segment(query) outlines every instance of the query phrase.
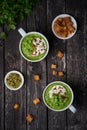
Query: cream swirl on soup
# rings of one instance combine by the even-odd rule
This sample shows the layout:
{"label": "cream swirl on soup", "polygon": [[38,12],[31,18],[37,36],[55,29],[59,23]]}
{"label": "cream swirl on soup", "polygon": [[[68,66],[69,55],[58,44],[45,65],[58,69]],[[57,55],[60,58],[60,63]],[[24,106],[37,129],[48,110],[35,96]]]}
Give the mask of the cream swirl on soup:
{"label": "cream swirl on soup", "polygon": [[34,38],[33,41],[33,45],[34,45],[36,49],[32,54],[32,56],[38,56],[39,54],[43,54],[44,53],[46,49],[46,45],[44,40],[41,38]]}
{"label": "cream swirl on soup", "polygon": [[57,95],[60,94],[62,96],[66,96],[66,90],[63,86],[59,85],[57,85],[52,88],[51,89],[49,92],[49,96],[51,99],[53,95]]}

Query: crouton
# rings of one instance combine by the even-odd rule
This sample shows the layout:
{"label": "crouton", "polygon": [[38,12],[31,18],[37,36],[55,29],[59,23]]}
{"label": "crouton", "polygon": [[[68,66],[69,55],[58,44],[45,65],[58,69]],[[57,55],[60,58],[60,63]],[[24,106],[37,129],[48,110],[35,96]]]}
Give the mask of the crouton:
{"label": "crouton", "polygon": [[40,103],[40,99],[39,98],[35,98],[33,101],[33,102],[35,105],[39,103]]}
{"label": "crouton", "polygon": [[51,68],[54,69],[58,68],[57,67],[57,65],[55,64],[51,64]]}
{"label": "crouton", "polygon": [[15,109],[19,109],[20,108],[20,104],[16,103],[17,104],[14,104],[13,108]]}
{"label": "crouton", "polygon": [[55,77],[57,75],[57,71],[53,70],[52,73]]}
{"label": "crouton", "polygon": [[29,113],[26,117],[26,120],[30,123],[34,120],[34,116],[30,114]]}
{"label": "crouton", "polygon": [[35,81],[36,79],[37,81],[40,80],[40,76],[36,74],[36,75],[33,76]]}
{"label": "crouton", "polygon": [[69,30],[71,34],[72,33],[76,30],[75,29],[73,26],[68,26],[68,32]]}
{"label": "crouton", "polygon": [[59,50],[57,55],[60,59],[61,58],[65,55],[60,51]]}
{"label": "crouton", "polygon": [[64,76],[64,72],[60,71],[59,73],[58,71],[58,76]]}
{"label": "crouton", "polygon": [[72,23],[71,17],[67,17],[63,18],[63,19],[68,27],[68,25],[71,25],[73,26],[73,21]]}

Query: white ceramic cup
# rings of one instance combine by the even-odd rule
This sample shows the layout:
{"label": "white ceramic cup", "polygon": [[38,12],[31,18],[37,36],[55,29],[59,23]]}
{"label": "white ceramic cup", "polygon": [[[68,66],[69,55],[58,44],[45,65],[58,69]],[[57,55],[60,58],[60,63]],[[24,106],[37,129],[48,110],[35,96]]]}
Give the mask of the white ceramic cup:
{"label": "white ceramic cup", "polygon": [[[63,110],[70,109],[74,114],[76,112],[76,108],[72,105],[74,99],[74,95],[72,90],[70,86],[67,84],[61,81],[54,81],[56,82],[52,82],[49,84],[47,86],[44,90],[43,93],[43,100],[46,106],[50,109],[54,111],[60,112],[61,111],[65,111]],[[53,83],[58,83],[58,85],[64,84],[65,85],[68,87],[72,94],[72,98],[71,101],[68,106],[64,108],[59,110],[51,108],[46,102],[45,100],[45,96],[44,96],[47,89],[51,84],[55,84]]]}
{"label": "white ceramic cup", "polygon": [[[18,90],[23,86],[24,82],[24,78],[22,74],[23,73],[18,72],[20,71],[13,70],[11,71],[10,71],[6,74],[4,79],[5,85],[9,90],[14,90],[14,91]],[[6,81],[9,75],[13,73],[17,73],[16,74],[20,75],[20,76],[22,80],[21,85],[20,83],[19,87],[15,88],[11,87],[7,84],[7,81]]]}
{"label": "white ceramic cup", "polygon": [[[58,38],[64,40],[69,39],[74,36],[77,30],[77,23],[75,19],[73,19],[75,18],[68,14],[61,14],[57,16],[56,16],[53,21],[52,24],[52,30],[54,35]],[[60,36],[57,34],[56,33],[53,26],[54,26],[55,21],[59,18],[64,18],[65,17],[70,17],[73,23],[73,27],[75,28],[75,31],[68,36],[64,38]]]}
{"label": "white ceramic cup", "polygon": [[[42,34],[38,32],[31,32],[27,33],[21,28],[19,29],[18,30],[18,31],[21,35],[22,37],[19,44],[19,50],[23,58],[28,61],[33,62],[38,62],[44,59],[47,55],[49,51],[49,44],[47,38]],[[44,56],[41,58],[37,60],[32,60],[28,58],[26,58],[23,54],[21,50],[21,44],[23,39],[28,35],[30,35],[31,34],[37,34],[41,36],[45,39],[47,46],[47,50]]]}

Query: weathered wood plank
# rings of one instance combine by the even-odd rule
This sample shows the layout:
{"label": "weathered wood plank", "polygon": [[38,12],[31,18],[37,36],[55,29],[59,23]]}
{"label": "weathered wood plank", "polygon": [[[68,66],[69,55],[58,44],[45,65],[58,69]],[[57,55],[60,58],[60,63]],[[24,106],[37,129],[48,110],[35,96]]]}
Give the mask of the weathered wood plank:
{"label": "weathered wood plank", "polygon": [[[21,37],[18,33],[18,31],[11,31],[5,43],[5,49],[4,44],[0,43],[0,58],[1,56],[0,63],[0,100],[0,130],[38,130],[76,130],[87,130],[87,116],[86,112],[87,106],[87,87],[86,89],[87,81],[87,44],[87,14],[86,12],[87,4],[86,0],[81,1],[75,0],[77,1],[67,0],[63,0],[59,1],[55,0],[41,0],[34,9],[32,13],[26,18],[28,20],[18,24],[17,30],[20,26],[27,31],[36,31],[40,32],[45,35],[48,39],[50,46],[50,50],[47,58],[42,61],[38,63],[34,63],[26,62],[21,56],[18,49],[19,43]],[[77,109],[77,113],[75,115],[68,110],[64,112],[54,112],[46,108],[43,102],[42,98],[42,94],[43,90],[47,84],[51,82],[57,80],[64,81],[68,83],[74,91],[75,95],[75,99],[73,103]],[[78,25],[78,30],[75,36],[69,40],[65,41],[60,40],[56,38],[53,34],[51,29],[51,25],[52,21],[57,15],[65,12],[70,14],[76,18]],[[4,76],[4,68],[5,70],[5,75],[9,71],[15,69],[21,71],[24,75],[25,79],[25,83],[23,86],[23,88],[15,92],[11,91],[6,88],[4,89],[4,84],[3,80]],[[62,77],[52,75],[51,63],[53,63],[58,65],[57,71],[64,71],[65,75]],[[30,125],[26,120],[26,115],[29,113],[33,114],[35,118],[33,122]],[[41,98],[41,103],[35,106],[33,103],[33,99],[37,97]],[[57,57],[57,52],[60,50],[65,54],[62,60]],[[34,81],[33,76],[34,74],[38,74],[42,77],[40,81]],[[20,109],[16,111],[12,108],[15,103],[20,103]],[[5,62],[4,59],[4,54],[5,56]],[[3,126],[5,122],[5,127]],[[7,28],[4,29],[7,30]],[[68,119],[67,117],[68,114]],[[5,115],[5,120],[4,118]]]}
{"label": "weathered wood plank", "polygon": [[[4,44],[3,40],[0,39],[0,129],[3,129],[4,130]],[[2,30],[4,29],[0,28],[0,32],[4,31]]]}
{"label": "weathered wood plank", "polygon": [[[71,130],[86,130],[87,128],[87,111],[86,113],[87,109],[87,87],[86,89],[87,81],[86,79],[87,75],[87,41],[87,31],[86,27],[87,23],[87,15],[86,11],[87,7],[87,1],[83,0],[84,1],[72,1],[66,0],[66,12],[72,15],[76,18],[78,25],[78,29],[76,35],[74,37],[67,41],[67,81],[71,86],[75,94],[74,104],[77,109],[77,111],[75,115],[70,112],[68,114],[68,129]],[[79,4],[76,4],[77,3]]]}
{"label": "weathered wood plank", "polygon": [[[6,88],[5,89],[5,130],[12,130],[10,129],[15,130],[24,130],[24,129],[26,130],[26,62],[22,57],[19,52],[19,42],[21,37],[17,30],[18,28],[23,27],[25,30],[26,26],[26,18],[25,21],[18,24],[18,26],[16,30],[15,31],[11,31],[10,30],[9,35],[5,43],[5,73],[7,73],[9,71],[13,70],[17,70],[23,73],[25,79],[25,83],[21,89],[15,92],[13,91],[11,91]],[[19,110],[14,110],[13,107],[15,103],[19,103],[20,105],[20,106]]]}
{"label": "weathered wood plank", "polygon": [[[65,12],[65,1],[63,0],[62,1],[52,0],[54,1],[48,0],[47,5],[47,33],[50,45],[50,50],[49,54],[47,58],[47,63],[48,83],[52,82],[53,81],[66,81],[66,63],[65,65],[66,61],[66,55],[64,55],[63,59],[58,58],[57,55],[58,51],[63,51],[61,52],[66,53],[66,45],[65,41],[61,40],[60,40],[53,35],[51,27],[52,25],[52,20],[58,15]],[[66,123],[67,125],[67,116],[66,111],[64,112],[54,112],[48,109],[48,129],[51,130],[66,130],[67,128]],[[64,71],[65,73],[65,75],[63,77],[59,77],[57,74],[57,76],[53,76],[52,73],[53,70],[51,68],[51,64],[53,63],[58,65],[58,67],[57,71]]]}
{"label": "weathered wood plank", "polygon": [[[43,89],[45,88],[46,84],[46,59],[43,60],[37,63],[33,63],[27,62],[27,114],[29,113],[33,114],[35,118],[33,122],[31,124],[27,123],[27,130],[47,130],[47,115],[46,108],[43,102],[42,95]],[[27,32],[33,31],[37,31],[45,35],[46,35],[46,1],[42,0],[36,5],[36,6],[31,14],[31,15],[28,16],[27,21]],[[41,102],[41,103],[35,106],[33,103],[33,99],[37,97],[40,98]],[[34,81],[33,76],[35,74],[39,74],[41,76],[41,80],[39,81]]]}

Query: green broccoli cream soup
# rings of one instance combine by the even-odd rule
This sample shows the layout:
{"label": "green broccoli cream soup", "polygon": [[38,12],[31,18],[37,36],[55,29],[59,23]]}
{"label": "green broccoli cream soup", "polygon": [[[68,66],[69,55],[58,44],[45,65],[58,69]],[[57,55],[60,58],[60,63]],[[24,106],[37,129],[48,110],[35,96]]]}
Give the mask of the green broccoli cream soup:
{"label": "green broccoli cream soup", "polygon": [[69,89],[68,85],[61,82],[55,82],[51,84],[45,89],[44,96],[45,104],[46,102],[47,106],[55,110],[61,110],[67,107],[72,101],[73,95],[70,88]]}
{"label": "green broccoli cream soup", "polygon": [[45,38],[41,35],[40,34],[32,33],[34,34],[30,34],[26,36],[25,36],[21,42],[21,50],[25,58],[30,59],[28,60],[36,61],[41,59],[46,55],[47,51],[47,42]]}

